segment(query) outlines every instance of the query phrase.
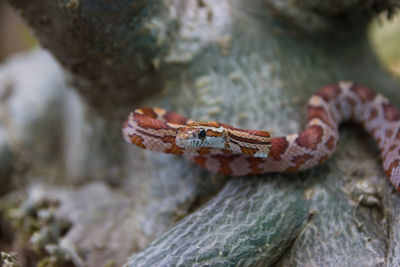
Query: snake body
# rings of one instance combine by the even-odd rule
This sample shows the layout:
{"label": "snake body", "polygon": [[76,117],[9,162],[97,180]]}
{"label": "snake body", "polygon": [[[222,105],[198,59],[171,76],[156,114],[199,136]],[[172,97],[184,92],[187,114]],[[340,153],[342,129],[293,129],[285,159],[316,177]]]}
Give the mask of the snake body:
{"label": "snake body", "polygon": [[400,192],[400,112],[397,108],[390,104],[387,98],[362,85],[345,82],[341,82],[320,88],[308,101],[307,122],[305,130],[301,132],[278,137],[270,137],[269,133],[264,131],[241,129],[225,124],[216,122],[196,122],[176,113],[158,108],[148,108],[136,109],[130,114],[123,127],[123,133],[125,140],[142,148],[173,154],[182,154],[195,163],[210,171],[236,176],[274,172],[284,172],[304,170],[320,164],[329,158],[334,152],[337,146],[339,138],[338,127],[341,122],[350,120],[359,123],[373,136],[379,147],[385,172],[393,186]]}

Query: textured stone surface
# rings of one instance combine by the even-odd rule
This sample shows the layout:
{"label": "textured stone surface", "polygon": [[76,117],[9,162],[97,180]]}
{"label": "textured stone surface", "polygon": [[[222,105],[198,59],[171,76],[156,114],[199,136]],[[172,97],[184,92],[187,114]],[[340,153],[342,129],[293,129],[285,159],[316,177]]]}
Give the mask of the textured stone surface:
{"label": "textured stone surface", "polygon": [[[221,192],[211,201],[164,234],[143,251],[136,254],[125,266],[202,266],[206,265],[215,266],[221,265],[232,266],[239,264],[244,266],[265,265],[274,263],[277,259],[288,247],[304,227],[308,217],[309,203],[296,188],[297,183],[289,183],[287,178],[282,181],[280,176],[275,176],[273,181],[267,183],[258,179],[235,179],[227,184]],[[276,190],[274,194],[269,193]]]}
{"label": "textured stone surface", "polygon": [[[35,214],[40,225],[40,231],[33,234],[30,240],[33,247],[46,250],[51,255],[56,256],[63,255],[64,260],[68,260],[76,266],[96,266],[100,262],[114,261],[119,266],[125,255],[134,249],[134,243],[130,243],[135,234],[131,230],[133,204],[130,200],[129,196],[107,188],[102,183],[92,183],[78,188],[58,188],[53,186],[39,185],[30,188],[27,199],[21,206],[20,211],[21,217],[29,217]],[[121,242],[127,245],[120,246]]]}

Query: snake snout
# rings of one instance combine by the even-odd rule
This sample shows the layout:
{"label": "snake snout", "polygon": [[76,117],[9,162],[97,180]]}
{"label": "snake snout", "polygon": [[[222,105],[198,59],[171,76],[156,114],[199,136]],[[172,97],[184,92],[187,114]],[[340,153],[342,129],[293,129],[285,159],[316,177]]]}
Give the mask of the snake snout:
{"label": "snake snout", "polygon": [[188,148],[186,149],[200,147],[202,144],[202,140],[198,137],[199,129],[187,128],[180,128],[177,130],[177,134],[175,140],[176,145],[182,148]]}

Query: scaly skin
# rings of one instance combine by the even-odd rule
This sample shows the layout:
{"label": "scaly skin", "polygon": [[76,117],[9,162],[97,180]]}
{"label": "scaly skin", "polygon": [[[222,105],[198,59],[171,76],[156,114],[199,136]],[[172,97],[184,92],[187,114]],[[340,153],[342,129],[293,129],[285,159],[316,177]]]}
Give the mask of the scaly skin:
{"label": "scaly skin", "polygon": [[125,123],[123,129],[124,138],[129,142],[143,148],[167,153],[182,154],[197,164],[210,171],[236,176],[274,172],[283,172],[305,170],[320,164],[329,158],[335,151],[339,138],[338,127],[341,122],[350,120],[361,124],[375,139],[380,149],[384,168],[386,174],[395,188],[400,192],[400,111],[390,104],[385,97],[364,86],[347,82],[341,82],[337,84],[325,86],[312,95],[308,103],[307,124],[304,131],[279,137],[270,137],[268,132],[235,128],[226,124],[215,122],[200,123],[196,122],[176,113],[157,108],[148,108],[138,109],[132,112]]}

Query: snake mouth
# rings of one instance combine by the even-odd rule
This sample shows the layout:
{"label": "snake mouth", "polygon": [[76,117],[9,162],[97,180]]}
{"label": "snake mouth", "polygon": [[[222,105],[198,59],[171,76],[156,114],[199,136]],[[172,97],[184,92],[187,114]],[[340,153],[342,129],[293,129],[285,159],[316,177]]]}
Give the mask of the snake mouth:
{"label": "snake mouth", "polygon": [[203,147],[214,148],[225,148],[225,139],[222,137],[205,137],[204,139],[196,138],[187,138],[189,139],[182,138],[178,138],[178,136],[175,140],[176,145],[182,148],[189,149],[194,149]]}
{"label": "snake mouth", "polygon": [[181,147],[182,148],[197,148],[202,147],[204,142],[202,140],[198,139],[188,139],[176,138],[175,142],[177,146]]}

